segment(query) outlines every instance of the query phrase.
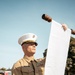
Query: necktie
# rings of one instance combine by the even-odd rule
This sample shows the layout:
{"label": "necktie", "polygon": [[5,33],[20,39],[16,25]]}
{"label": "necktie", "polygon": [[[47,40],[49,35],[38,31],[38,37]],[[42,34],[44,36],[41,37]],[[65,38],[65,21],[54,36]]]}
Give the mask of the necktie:
{"label": "necktie", "polygon": [[35,75],[35,68],[33,62],[35,61],[31,61],[31,64],[34,71],[34,75]]}

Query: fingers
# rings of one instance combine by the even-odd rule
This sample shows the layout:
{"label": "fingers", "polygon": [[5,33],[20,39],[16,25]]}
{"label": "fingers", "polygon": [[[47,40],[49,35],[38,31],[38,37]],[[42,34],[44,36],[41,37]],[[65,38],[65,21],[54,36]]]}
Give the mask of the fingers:
{"label": "fingers", "polygon": [[65,32],[68,28],[68,26],[66,24],[62,24],[62,26]]}
{"label": "fingers", "polygon": [[71,34],[75,35],[75,30],[71,29]]}
{"label": "fingers", "polygon": [[42,17],[42,19],[46,20],[44,21],[52,22],[52,18],[49,16],[45,14],[43,14]]}

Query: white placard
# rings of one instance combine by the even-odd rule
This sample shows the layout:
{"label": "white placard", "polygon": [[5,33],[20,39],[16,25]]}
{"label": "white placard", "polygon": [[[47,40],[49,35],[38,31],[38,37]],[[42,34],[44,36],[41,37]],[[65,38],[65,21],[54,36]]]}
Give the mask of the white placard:
{"label": "white placard", "polygon": [[70,41],[71,31],[72,30],[68,29],[65,31],[63,30],[62,25],[58,23],[53,20],[52,21],[50,34],[48,47],[46,59],[45,68],[45,74],[43,75],[64,75],[66,63],[67,58],[68,54],[69,43]]}

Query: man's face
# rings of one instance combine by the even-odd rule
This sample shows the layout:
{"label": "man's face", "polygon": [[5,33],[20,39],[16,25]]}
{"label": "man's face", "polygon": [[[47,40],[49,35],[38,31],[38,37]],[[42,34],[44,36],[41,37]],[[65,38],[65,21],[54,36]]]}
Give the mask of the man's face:
{"label": "man's face", "polygon": [[25,55],[34,55],[36,51],[36,44],[33,42],[29,42],[22,45],[23,52],[24,50]]}

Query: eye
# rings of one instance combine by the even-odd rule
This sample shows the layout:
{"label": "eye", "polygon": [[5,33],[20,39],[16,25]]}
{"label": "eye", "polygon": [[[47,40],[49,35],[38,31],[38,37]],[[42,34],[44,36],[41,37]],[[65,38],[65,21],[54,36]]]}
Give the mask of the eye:
{"label": "eye", "polygon": [[35,43],[30,43],[30,45],[35,45]]}

